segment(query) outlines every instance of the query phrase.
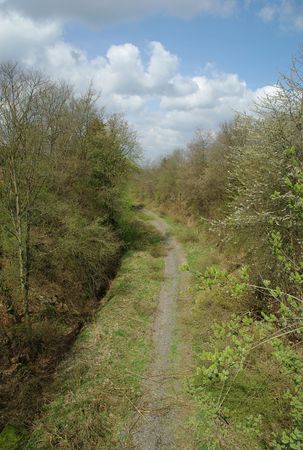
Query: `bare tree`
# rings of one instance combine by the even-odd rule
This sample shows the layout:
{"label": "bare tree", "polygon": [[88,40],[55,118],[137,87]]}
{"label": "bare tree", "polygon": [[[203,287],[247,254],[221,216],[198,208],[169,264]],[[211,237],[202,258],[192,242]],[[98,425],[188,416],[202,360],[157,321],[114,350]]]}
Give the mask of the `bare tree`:
{"label": "bare tree", "polygon": [[2,196],[2,205],[9,219],[6,226],[8,232],[15,238],[17,245],[17,256],[19,263],[19,280],[23,309],[23,314],[29,340],[31,339],[31,324],[29,307],[31,231],[31,217],[36,198],[43,185],[42,175],[39,169],[45,141],[47,124],[42,106],[41,100],[49,88],[49,83],[41,74],[34,72],[24,72],[17,65],[11,64],[0,65],[0,166],[3,183]]}

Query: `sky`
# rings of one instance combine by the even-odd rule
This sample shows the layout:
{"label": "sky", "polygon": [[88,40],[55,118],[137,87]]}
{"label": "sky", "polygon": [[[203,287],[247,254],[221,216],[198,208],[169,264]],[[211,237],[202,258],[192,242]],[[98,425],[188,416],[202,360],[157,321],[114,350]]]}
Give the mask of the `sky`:
{"label": "sky", "polygon": [[99,103],[110,113],[124,113],[132,128],[136,130],[146,158],[151,159],[170,152],[186,144],[192,137],[197,129],[216,131],[222,123],[231,119],[235,112],[251,112],[254,102],[273,91],[281,73],[287,73],[293,56],[297,56],[303,41],[303,0],[73,0],[0,0],[0,62],[17,61],[26,67],[39,69],[53,78],[74,84],[75,92],[81,94],[91,85],[100,96]]}

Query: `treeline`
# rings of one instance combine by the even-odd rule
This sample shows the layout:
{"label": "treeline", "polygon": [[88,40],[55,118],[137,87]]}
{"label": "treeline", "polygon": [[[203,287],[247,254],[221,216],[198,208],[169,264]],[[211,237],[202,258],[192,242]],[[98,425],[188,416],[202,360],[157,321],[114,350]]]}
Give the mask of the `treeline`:
{"label": "treeline", "polygon": [[[232,121],[224,124],[216,135],[199,130],[185,149],[179,149],[144,168],[137,177],[139,185],[138,195],[166,208],[195,218],[210,226],[222,243],[230,243],[245,257],[245,261],[250,263],[251,269],[255,268],[255,281],[270,277],[281,283],[286,290],[301,295],[303,221],[303,85],[302,80],[303,72],[299,72],[299,63],[294,65],[290,78],[285,76],[276,89],[275,93],[262,100],[256,107],[258,114],[250,115],[237,114]],[[273,251],[273,239],[285,257],[285,262],[276,257],[277,250]],[[295,273],[289,280],[289,273],[295,269]],[[288,267],[286,261],[291,261],[292,269]]]}
{"label": "treeline", "polygon": [[[265,99],[260,100],[253,115],[236,114],[232,121],[223,125],[217,134],[198,132],[192,142],[184,149],[180,149],[143,169],[138,176],[139,195],[164,209],[175,212],[178,216],[191,217],[208,229],[222,250],[237,261],[226,268],[210,267],[206,272],[199,275],[197,280],[200,290],[215,290],[217,301],[229,299],[234,306],[235,318],[214,330],[215,342],[210,353],[200,355],[199,375],[195,381],[197,387],[220,385],[220,398],[216,400],[218,408],[223,408],[229,393],[244,370],[253,377],[259,371],[257,362],[265,358],[264,354],[258,353],[265,344],[267,364],[277,368],[284,378],[276,392],[277,409],[280,422],[280,430],[274,429],[271,442],[266,441],[266,448],[285,449],[300,449],[303,444],[302,352],[303,254],[303,81],[302,58],[298,58],[293,64],[289,76],[283,76],[273,93]],[[254,393],[251,401],[252,405],[258,395]]]}
{"label": "treeline", "polygon": [[128,237],[126,184],[138,154],[138,145],[134,134],[123,119],[118,115],[107,116],[97,105],[95,96],[89,91],[81,97],[75,95],[71,86],[53,82],[40,73],[27,71],[14,64],[0,65],[0,313],[1,417],[0,424],[31,421],[31,415],[39,403],[40,390],[43,380],[54,367],[64,351],[73,340],[105,289],[118,264],[123,247]]}

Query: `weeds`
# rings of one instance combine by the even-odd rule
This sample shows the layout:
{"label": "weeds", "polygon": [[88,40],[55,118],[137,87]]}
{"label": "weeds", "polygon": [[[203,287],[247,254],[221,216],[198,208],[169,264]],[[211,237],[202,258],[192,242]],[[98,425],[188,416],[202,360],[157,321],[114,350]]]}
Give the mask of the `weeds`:
{"label": "weeds", "polygon": [[[52,401],[46,406],[42,415],[36,422],[27,447],[31,450],[59,448],[75,449],[118,448],[122,431],[127,428],[127,420],[132,413],[140,392],[142,372],[149,358],[150,341],[146,333],[154,311],[162,279],[163,258],[151,256],[155,240],[160,242],[160,238],[151,228],[144,225],[144,235],[142,231],[141,249],[131,249],[124,258],[119,272],[104,300],[105,305],[98,314],[93,325],[85,328],[79,336],[70,357],[59,369],[51,395]],[[139,247],[138,241],[135,247]]]}

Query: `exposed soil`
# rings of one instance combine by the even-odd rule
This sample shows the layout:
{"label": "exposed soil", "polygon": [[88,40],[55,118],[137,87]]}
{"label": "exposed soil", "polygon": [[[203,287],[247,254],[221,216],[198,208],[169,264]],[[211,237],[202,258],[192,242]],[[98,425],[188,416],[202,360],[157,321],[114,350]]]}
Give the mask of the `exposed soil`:
{"label": "exposed soil", "polygon": [[[152,362],[148,369],[143,388],[144,393],[140,403],[137,408],[136,424],[133,430],[133,440],[134,448],[138,450],[153,450],[157,449],[168,450],[180,448],[177,442],[176,437],[183,425],[183,406],[180,394],[182,387],[180,379],[175,372],[176,368],[172,361],[172,346],[175,336],[177,313],[177,305],[180,293],[186,286],[186,275],[179,271],[179,266],[186,262],[184,253],[178,242],[168,235],[168,227],[165,221],[150,212],[145,212],[153,218],[153,224],[166,238],[168,250],[165,260],[164,280],[159,297],[159,301],[152,332],[153,350]],[[189,445],[182,449],[191,449]]]}

